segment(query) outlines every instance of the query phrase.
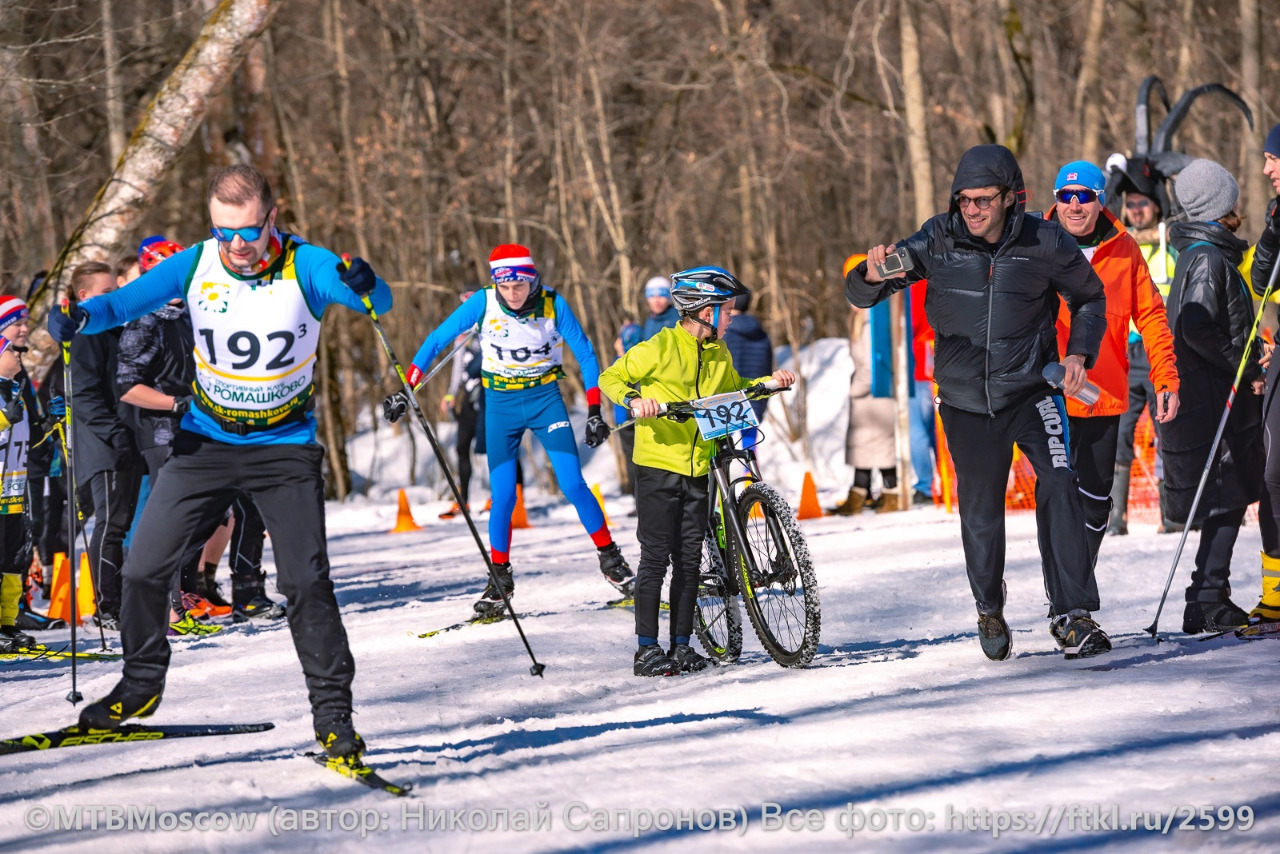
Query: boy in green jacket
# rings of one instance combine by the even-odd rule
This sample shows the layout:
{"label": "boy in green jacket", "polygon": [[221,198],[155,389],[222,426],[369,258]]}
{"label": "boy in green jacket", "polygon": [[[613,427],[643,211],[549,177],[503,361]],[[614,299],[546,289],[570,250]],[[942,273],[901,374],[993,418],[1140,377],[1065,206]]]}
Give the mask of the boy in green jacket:
{"label": "boy in green jacket", "polygon": [[[749,292],[733,275],[718,267],[695,267],[672,276],[671,298],[681,317],[678,324],[635,346],[600,375],[600,388],[611,400],[630,408],[636,419],[634,457],[636,468],[637,537],[642,547],[635,588],[636,631],[639,645],[632,668],[637,676],[666,676],[703,670],[712,663],[689,646],[699,577],[702,545],[708,518],[708,473],[714,445],[700,438],[695,421],[678,422],[658,417],[660,404],[696,399],[745,388],[771,378],[744,379],[735,372],[728,350],[719,340],[732,319],[725,303]],[[673,567],[670,597],[671,649],[665,652],[658,644],[658,619],[661,591],[668,563]],[[784,388],[794,384],[795,375],[782,369],[771,376]]]}

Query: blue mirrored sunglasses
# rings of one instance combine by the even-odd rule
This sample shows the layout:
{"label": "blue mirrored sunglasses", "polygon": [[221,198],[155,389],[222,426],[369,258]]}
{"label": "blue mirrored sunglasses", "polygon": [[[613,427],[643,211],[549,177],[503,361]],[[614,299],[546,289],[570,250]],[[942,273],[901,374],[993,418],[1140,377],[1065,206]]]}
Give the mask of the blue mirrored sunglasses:
{"label": "blue mirrored sunglasses", "polygon": [[267,219],[270,217],[270,213],[261,225],[234,229],[224,228],[215,226],[210,229],[212,236],[218,241],[224,243],[231,243],[238,235],[245,243],[250,243],[259,239],[266,228]]}
{"label": "blue mirrored sunglasses", "polygon": [[1058,201],[1063,204],[1070,204],[1073,197],[1081,204],[1088,204],[1094,201],[1098,198],[1098,193],[1092,190],[1079,188],[1060,189],[1055,194]]}

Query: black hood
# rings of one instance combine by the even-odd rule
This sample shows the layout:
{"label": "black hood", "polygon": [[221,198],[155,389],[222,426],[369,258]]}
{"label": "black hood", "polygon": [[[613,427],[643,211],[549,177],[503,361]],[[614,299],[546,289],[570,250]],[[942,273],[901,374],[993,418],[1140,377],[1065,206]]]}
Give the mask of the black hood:
{"label": "black hood", "polygon": [[1014,202],[1005,231],[1005,239],[1016,238],[1020,230],[1026,202],[1025,184],[1021,170],[1013,153],[1005,146],[994,144],[985,144],[971,147],[962,156],[957,167],[953,181],[949,206],[950,220],[959,236],[969,233],[954,197],[962,190],[994,186],[1010,188],[1014,194]]}
{"label": "black hood", "polygon": [[1178,222],[1169,227],[1169,244],[1179,253],[1185,252],[1196,243],[1210,243],[1220,250],[1232,266],[1237,266],[1242,262],[1244,253],[1250,245],[1225,227],[1216,223],[1194,222]]}

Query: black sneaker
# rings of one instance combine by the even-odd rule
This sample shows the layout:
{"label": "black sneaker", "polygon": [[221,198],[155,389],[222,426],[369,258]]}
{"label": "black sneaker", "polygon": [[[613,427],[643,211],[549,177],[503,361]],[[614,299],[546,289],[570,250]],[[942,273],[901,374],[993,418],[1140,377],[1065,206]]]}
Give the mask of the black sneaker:
{"label": "black sneaker", "polygon": [[678,644],[673,646],[668,654],[670,658],[678,667],[681,673],[689,673],[702,671],[712,667],[713,663],[710,659],[703,656],[687,644]]}
{"label": "black sneaker", "polygon": [[0,627],[0,653],[15,653],[34,648],[38,645],[35,638],[12,626]]}
{"label": "black sneaker", "polygon": [[220,607],[233,607],[232,603],[227,601],[223,596],[214,575],[214,571],[201,570],[197,583],[197,593],[214,605]]}
{"label": "black sneaker", "polygon": [[1228,599],[1220,602],[1188,602],[1184,608],[1183,631],[1188,634],[1229,630],[1248,624],[1248,614]]}
{"label": "black sneaker", "polygon": [[350,762],[358,762],[365,748],[365,744],[361,736],[355,731],[350,714],[346,712],[316,724],[316,738],[328,756]]}
{"label": "black sneaker", "polygon": [[90,619],[94,626],[110,631],[119,631],[119,616],[109,611],[99,610]]}
{"label": "black sneaker", "polygon": [[232,607],[233,622],[239,623],[254,620],[269,620],[280,619],[286,615],[286,607],[284,603],[276,602],[260,594],[245,602],[238,602]]}
{"label": "black sneaker", "polygon": [[611,543],[598,549],[598,555],[600,570],[609,582],[627,598],[633,597],[635,580],[633,573],[616,543]]}
{"label": "black sneaker", "polygon": [[108,695],[84,708],[80,714],[79,725],[82,729],[95,730],[115,730],[130,718],[142,718],[151,716],[160,705],[163,689],[163,683],[158,687],[145,687],[122,679]]}
{"label": "black sneaker", "polygon": [[1009,658],[1011,651],[1011,641],[1008,626],[1001,612],[990,614],[979,613],[978,619],[979,639],[982,650],[989,659],[995,661],[1001,661]]}
{"label": "black sneaker", "polygon": [[680,666],[657,645],[646,645],[639,648],[635,654],[633,665],[633,675],[647,677],[670,676],[677,675],[680,671]]}
{"label": "black sneaker", "polygon": [[514,580],[510,562],[493,564],[493,572],[481,597],[473,606],[476,613],[485,616],[491,616],[502,612],[505,608],[502,595],[499,591],[499,587],[495,586],[495,577],[501,586],[501,591],[506,593],[508,599],[513,595],[514,587]]}
{"label": "black sneaker", "polygon": [[1065,654],[1065,659],[1070,660],[1095,656],[1110,651],[1112,646],[1108,636],[1091,617],[1090,612],[1082,609],[1075,609],[1067,614],[1052,618],[1050,624],[1050,632]]}

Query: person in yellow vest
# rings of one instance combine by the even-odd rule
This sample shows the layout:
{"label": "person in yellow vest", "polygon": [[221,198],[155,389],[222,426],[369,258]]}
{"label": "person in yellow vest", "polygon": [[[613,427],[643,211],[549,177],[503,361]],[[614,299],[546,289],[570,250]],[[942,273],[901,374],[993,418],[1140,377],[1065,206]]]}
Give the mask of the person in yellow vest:
{"label": "person in yellow vest", "polygon": [[15,379],[22,368],[10,338],[0,336],[0,653],[16,652],[36,646],[35,638],[16,628],[19,604],[23,591],[23,572],[31,559],[24,516],[27,472],[27,456],[30,443],[30,426],[20,385]]}

